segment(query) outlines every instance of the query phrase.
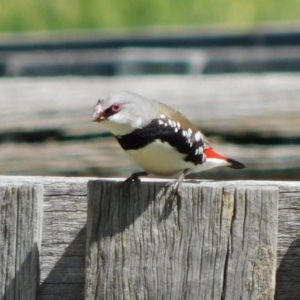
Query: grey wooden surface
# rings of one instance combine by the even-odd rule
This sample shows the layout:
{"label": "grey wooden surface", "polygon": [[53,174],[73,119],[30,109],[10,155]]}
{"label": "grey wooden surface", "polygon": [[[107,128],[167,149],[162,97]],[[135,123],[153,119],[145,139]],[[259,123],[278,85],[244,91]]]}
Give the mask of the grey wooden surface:
{"label": "grey wooden surface", "polygon": [[14,300],[12,299],[26,300],[35,299],[37,292],[39,276],[39,253],[41,249],[41,236],[43,208],[43,189],[41,185],[18,185],[13,183],[10,185],[4,185],[0,183],[0,263],[0,298],[4,300]]}
{"label": "grey wooden surface", "polygon": [[163,184],[149,184],[131,188],[128,192],[118,183],[92,180],[89,184],[88,201],[86,280],[85,298],[89,300],[96,299],[214,299],[274,299],[275,285],[277,238],[278,189],[274,187],[252,187],[240,185],[232,186],[222,183],[186,184],[182,190],[182,201],[169,208],[163,190]]}
{"label": "grey wooden surface", "polygon": [[[101,124],[92,123],[91,118],[96,100],[111,91],[129,90],[164,102],[176,108],[186,115],[202,129],[216,149],[245,163],[248,168],[238,173],[225,168],[199,174],[199,178],[230,179],[266,179],[289,180],[300,179],[299,133],[300,129],[299,115],[300,111],[300,76],[288,74],[262,75],[200,76],[159,76],[110,78],[98,77],[83,78],[79,77],[41,78],[32,79],[26,78],[8,78],[0,80],[0,117],[1,121],[0,144],[0,173],[4,175],[21,175],[116,176],[127,176],[137,168],[122,151],[114,139],[103,136],[105,129]],[[40,138],[42,142],[28,142]]]}
{"label": "grey wooden surface", "polygon": [[[41,267],[39,295],[41,300],[47,299],[83,299],[84,281],[84,264],[86,237],[86,211],[87,185],[88,181],[95,178],[82,177],[80,178],[70,177],[0,176],[0,185],[23,185],[42,184],[44,191],[44,211],[40,260]],[[277,270],[276,299],[283,300],[297,299],[300,292],[300,224],[300,182],[270,181],[224,181],[218,183],[228,186],[236,185],[247,186],[273,186],[279,189],[278,223]],[[155,179],[143,179],[144,184],[156,182],[159,184],[166,181]],[[109,179],[101,178],[112,183],[121,179]]]}
{"label": "grey wooden surface", "polygon": [[85,234],[86,216],[86,206],[87,184],[88,178],[28,177],[0,177],[0,181],[1,185],[22,184],[31,185],[42,184],[44,189],[42,236],[40,256],[40,284],[38,294],[40,300],[48,300],[52,299],[59,300],[74,300],[83,299],[84,287],[84,267],[86,236]]}

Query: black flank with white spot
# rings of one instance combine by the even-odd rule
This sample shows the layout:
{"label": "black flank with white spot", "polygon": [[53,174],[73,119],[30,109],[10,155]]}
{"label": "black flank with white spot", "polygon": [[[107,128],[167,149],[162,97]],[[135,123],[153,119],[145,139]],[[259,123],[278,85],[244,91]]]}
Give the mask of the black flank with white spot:
{"label": "black flank with white spot", "polygon": [[124,150],[136,150],[142,148],[155,141],[155,140],[159,140],[163,142],[167,142],[171,146],[177,149],[181,153],[186,155],[185,160],[194,163],[195,165],[202,164],[205,160],[205,155],[203,155],[204,143],[202,137],[196,140],[193,133],[189,138],[188,132],[184,130],[177,126],[177,122],[172,121],[165,118],[161,118],[157,119],[154,119],[150,124],[143,128],[135,130],[129,134],[121,136],[116,136],[116,138],[119,143]]}

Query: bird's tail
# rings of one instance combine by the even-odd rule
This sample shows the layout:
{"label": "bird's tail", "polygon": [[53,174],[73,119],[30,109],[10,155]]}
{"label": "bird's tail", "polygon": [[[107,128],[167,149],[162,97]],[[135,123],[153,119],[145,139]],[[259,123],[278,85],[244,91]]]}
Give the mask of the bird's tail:
{"label": "bird's tail", "polygon": [[215,159],[219,159],[227,162],[231,164],[228,167],[235,169],[243,169],[247,167],[243,164],[237,161],[226,157],[221,155],[211,148],[207,148],[209,149],[205,149],[204,152],[207,158]]}
{"label": "bird's tail", "polygon": [[228,158],[227,157],[227,161],[232,164],[229,166],[228,167],[235,169],[243,169],[247,167],[244,164],[232,159]]}

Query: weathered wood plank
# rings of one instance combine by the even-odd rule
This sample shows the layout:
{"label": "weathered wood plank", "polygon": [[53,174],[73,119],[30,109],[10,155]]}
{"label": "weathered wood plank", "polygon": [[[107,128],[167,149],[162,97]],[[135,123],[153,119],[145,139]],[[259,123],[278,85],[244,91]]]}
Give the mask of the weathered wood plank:
{"label": "weathered wood plank", "polygon": [[[1,185],[24,185],[41,184],[44,188],[44,216],[48,221],[43,224],[44,235],[42,239],[41,255],[40,259],[41,265],[41,279],[40,300],[53,299],[57,300],[70,299],[83,299],[84,277],[84,264],[86,233],[85,234],[87,181],[93,178],[55,177],[0,176]],[[300,264],[299,222],[300,218],[300,182],[270,181],[224,181],[219,183],[225,186],[270,186],[278,187],[279,191],[278,226],[277,266],[278,266],[277,276],[276,299],[281,300],[291,300],[298,299],[300,282]],[[64,210],[67,221],[62,221],[58,225],[56,211],[60,215]],[[167,182],[157,179],[142,179],[146,182]],[[100,179],[114,183],[123,179]],[[82,224],[83,228],[76,226],[77,219]],[[69,282],[59,283],[65,277]],[[74,213],[76,221],[71,218]],[[52,224],[51,217],[54,220]]]}
{"label": "weathered wood plank", "polygon": [[277,241],[278,205],[278,189],[273,187],[263,188],[254,187],[241,188],[236,188],[235,212],[231,235],[232,238],[229,245],[228,268],[230,273],[225,275],[226,281],[225,299],[273,299],[275,291],[275,280]]}
{"label": "weathered wood plank", "polygon": [[134,186],[126,192],[122,186],[117,183],[104,181],[91,181],[89,185],[88,200],[86,275],[86,299],[162,299],[197,299],[201,294],[203,299],[273,299],[275,290],[275,274],[276,264],[278,191],[277,187],[265,187],[235,186],[219,183],[188,184],[183,187],[181,204],[170,208],[165,206],[165,197],[162,184],[143,184],[139,187]]}
{"label": "weathered wood plank", "polygon": [[[176,108],[186,115],[204,130],[213,130],[221,132],[243,132],[247,131],[280,136],[298,136],[299,128],[298,116],[300,109],[298,98],[300,91],[300,76],[296,74],[265,74],[261,75],[190,76],[160,76],[108,78],[104,77],[76,78],[38,78],[32,79],[28,78],[0,79],[0,115],[2,122],[2,132],[21,129],[62,129],[64,134],[83,134],[99,132],[101,129],[90,121],[94,106],[98,98],[112,91],[129,90],[163,102]],[[11,103],[14,98],[13,114]],[[211,109],[211,103],[214,103],[214,109]]]}
{"label": "weathered wood plank", "polygon": [[20,184],[41,184],[44,188],[44,202],[43,206],[44,214],[42,230],[42,237],[40,259],[40,287],[38,291],[38,298],[42,300],[48,299],[63,300],[79,300],[84,298],[84,267],[86,236],[85,232],[86,216],[86,206],[87,184],[88,178],[38,177],[32,177],[22,176],[18,177],[0,176],[0,181],[2,185]]}
{"label": "weathered wood plank", "polygon": [[[45,191],[44,204],[43,238],[42,243],[41,266],[41,285],[39,291],[39,299],[72,300],[78,300],[83,299],[84,287],[84,267],[86,236],[85,232],[86,216],[87,178],[69,178],[65,180],[61,180],[61,178],[52,178],[52,180],[44,180]],[[52,287],[58,285],[58,290]]]}
{"label": "weathered wood plank", "polygon": [[281,300],[293,300],[299,299],[300,291],[300,215],[300,181],[298,184],[291,187],[285,186],[283,185],[280,191],[279,211],[278,218],[278,248],[277,250],[278,256],[277,285],[276,292],[276,299]]}
{"label": "weathered wood plank", "polygon": [[39,254],[41,250],[41,236],[43,208],[43,189],[41,185],[6,185],[0,184],[0,250],[0,255],[1,259],[0,264],[0,299],[22,299],[27,300],[36,298],[40,270],[39,261]]}

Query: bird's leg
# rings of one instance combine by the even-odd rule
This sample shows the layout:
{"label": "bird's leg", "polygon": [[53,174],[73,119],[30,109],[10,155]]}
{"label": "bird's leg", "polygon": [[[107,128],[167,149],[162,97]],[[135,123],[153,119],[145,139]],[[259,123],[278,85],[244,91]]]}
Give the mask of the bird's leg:
{"label": "bird's leg", "polygon": [[140,182],[140,178],[138,177],[143,176],[147,176],[148,174],[148,173],[144,171],[142,172],[138,172],[134,173],[125,180],[124,183],[131,183],[133,180],[135,183],[139,183]]}
{"label": "bird's leg", "polygon": [[165,187],[172,186],[171,192],[170,193],[167,199],[168,206],[169,205],[170,205],[176,196],[177,199],[180,199],[179,190],[183,181],[189,170],[190,169],[185,169],[175,182],[176,183],[172,182],[168,183]]}
{"label": "bird's leg", "polygon": [[147,176],[148,174],[148,173],[144,171],[142,172],[138,172],[134,173],[126,179],[123,183],[123,184],[125,188],[125,195],[127,195],[127,197],[130,197],[130,191],[131,183],[134,181],[137,185],[141,181],[139,177],[142,176]]}

